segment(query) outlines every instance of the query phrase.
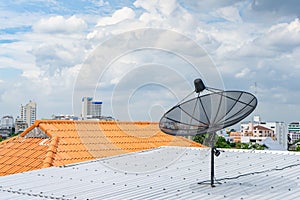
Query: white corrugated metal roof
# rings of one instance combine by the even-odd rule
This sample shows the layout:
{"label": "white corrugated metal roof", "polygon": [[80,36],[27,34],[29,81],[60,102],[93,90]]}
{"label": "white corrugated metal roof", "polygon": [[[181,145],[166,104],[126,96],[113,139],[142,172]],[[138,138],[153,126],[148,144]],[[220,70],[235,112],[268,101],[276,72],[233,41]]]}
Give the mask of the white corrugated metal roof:
{"label": "white corrugated metal roof", "polygon": [[295,199],[300,197],[300,154],[280,151],[225,150],[220,156],[215,158],[216,177],[220,183],[213,188],[208,184],[197,184],[210,179],[210,149],[175,147],[161,147],[161,148],[91,161],[60,167],[47,168],[24,173],[0,177],[0,199],[107,199],[176,199],[181,198],[190,199]]}

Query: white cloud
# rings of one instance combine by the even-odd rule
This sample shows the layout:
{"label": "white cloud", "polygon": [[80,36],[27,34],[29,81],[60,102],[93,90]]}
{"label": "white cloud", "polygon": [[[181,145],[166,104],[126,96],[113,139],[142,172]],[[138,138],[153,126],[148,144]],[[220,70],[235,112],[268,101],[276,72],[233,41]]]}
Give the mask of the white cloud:
{"label": "white cloud", "polygon": [[237,78],[243,78],[247,76],[249,76],[250,72],[250,69],[249,68],[245,68],[234,76]]}
{"label": "white cloud", "polygon": [[177,0],[167,0],[169,1],[162,0],[158,0],[148,1],[138,0],[134,2],[134,6],[138,8],[142,8],[146,10],[147,12],[152,13],[159,13],[165,16],[167,16],[171,15],[173,11],[179,7],[179,4],[175,1]]}
{"label": "white cloud", "polygon": [[63,68],[66,68],[71,67],[83,61],[85,57],[84,50],[86,49],[76,46],[79,44],[74,43],[69,44],[67,40],[63,45],[58,43],[59,44],[46,44],[36,47],[35,48],[32,52],[36,59],[35,62],[36,66],[40,68],[46,75],[51,76],[62,71]]}
{"label": "white cloud", "polygon": [[98,40],[102,40],[100,39],[104,38],[105,35],[104,32],[96,30],[91,31],[93,32],[88,33],[87,38],[89,40],[95,39]]}
{"label": "white cloud", "polygon": [[227,6],[229,7],[224,7],[217,10],[217,12],[219,15],[221,17],[229,21],[236,22],[242,22],[241,16],[240,16],[238,8],[237,8],[233,6]]}
{"label": "white cloud", "polygon": [[63,69],[59,75],[53,76],[44,76],[40,74],[36,76],[32,74],[38,71],[28,71],[24,72],[26,75],[20,77],[16,77],[17,81],[14,83],[10,83],[9,88],[3,92],[0,96],[1,104],[6,105],[5,107],[1,109],[3,113],[4,112],[13,114],[15,116],[20,115],[19,108],[20,104],[24,104],[31,100],[36,101],[38,105],[38,117],[48,118],[53,114],[57,114],[58,112],[65,113],[72,113],[72,99],[73,85],[79,70],[81,66],[77,65],[70,68]]}
{"label": "white cloud", "polygon": [[131,8],[127,7],[123,7],[123,8],[116,11],[115,11],[111,17],[104,17],[99,19],[97,25],[98,26],[103,26],[116,24],[128,19],[132,19],[135,18],[135,13]]}
{"label": "white cloud", "polygon": [[1,58],[0,60],[0,64],[2,67],[9,68],[15,68],[24,71],[35,69],[36,69],[34,65],[34,60],[35,58],[29,53],[30,49],[31,51],[32,45],[30,45],[28,41],[18,41],[20,42],[9,43],[11,44],[0,45],[1,49],[3,49],[3,50],[0,54]]}
{"label": "white cloud", "polygon": [[[285,109],[285,105],[293,101],[286,97],[284,101],[279,101],[281,97],[293,94],[293,99],[300,99],[299,95],[295,91],[300,87],[298,79],[300,72],[300,66],[298,60],[300,53],[300,29],[299,20],[295,15],[295,11],[289,14],[288,10],[297,11],[295,3],[275,3],[271,1],[262,1],[256,5],[251,1],[226,1],[211,0],[197,1],[173,0],[169,1],[161,0],[145,1],[137,0],[133,3],[124,2],[108,5],[108,1],[98,0],[91,0],[100,9],[110,9],[108,10],[99,10],[99,14],[83,12],[70,17],[70,12],[63,14],[68,9],[61,4],[51,8],[51,15],[44,12],[29,11],[20,13],[10,11],[0,10],[0,21],[3,29],[28,26],[27,32],[1,34],[1,39],[15,39],[19,41],[9,44],[1,44],[0,65],[19,69],[23,72],[17,84],[13,84],[3,93],[3,87],[0,88],[3,95],[2,101],[7,97],[3,105],[26,103],[26,99],[33,97],[39,101],[40,111],[44,113],[43,117],[57,108],[66,110],[60,112],[68,112],[74,82],[83,61],[96,46],[117,34],[136,29],[148,27],[167,29],[176,31],[193,39],[200,45],[206,48],[222,74],[228,88],[234,88],[253,91],[250,86],[255,80],[263,91],[259,95],[262,106],[273,100],[268,97],[275,98],[281,109]],[[181,62],[179,66],[177,60],[166,56],[162,56],[168,63],[156,58],[160,54],[144,54],[146,55],[126,56],[117,62],[115,66],[107,72],[105,79],[108,83],[102,88],[109,90],[120,83],[126,84],[123,78],[134,71],[134,61],[140,64],[155,62],[162,64],[177,66],[180,74],[189,73]],[[169,40],[174,42],[174,48],[181,48],[182,41],[167,35],[157,40],[168,48]],[[141,70],[136,80],[142,80],[149,75]],[[136,112],[143,110],[142,105],[137,104]],[[134,80],[127,77],[131,84],[126,86],[134,86]],[[276,88],[280,91],[273,90],[270,93],[269,88]],[[173,83],[172,75],[167,81]],[[272,96],[272,92],[278,92],[277,96]],[[284,11],[277,12],[283,5]],[[277,86],[284,86],[284,92]],[[2,82],[0,86],[4,86],[6,82]],[[133,61],[126,63],[126,59]],[[104,111],[111,108],[104,107]],[[90,87],[88,82],[85,87]],[[48,108],[49,104],[54,106]],[[138,116],[143,116],[140,112]]]}
{"label": "white cloud", "polygon": [[153,22],[157,22],[156,23],[159,21],[162,21],[162,18],[158,15],[153,14],[146,12],[142,14],[139,18],[139,20],[145,22],[147,24],[153,24]]}
{"label": "white cloud", "polygon": [[300,45],[300,23],[299,18],[295,19],[289,23],[282,23],[274,25],[265,33],[265,35],[257,40],[257,43],[265,46],[270,48],[271,47],[275,47],[284,50],[292,48],[297,47]]}
{"label": "white cloud", "polygon": [[87,24],[84,20],[73,15],[72,17],[66,18],[63,16],[55,16],[48,18],[41,19],[38,23],[33,26],[33,28],[36,32],[49,33],[73,33],[80,32],[86,29],[87,28]]}
{"label": "white cloud", "polygon": [[100,0],[93,0],[96,5],[101,6],[109,5],[109,2],[108,1]]}

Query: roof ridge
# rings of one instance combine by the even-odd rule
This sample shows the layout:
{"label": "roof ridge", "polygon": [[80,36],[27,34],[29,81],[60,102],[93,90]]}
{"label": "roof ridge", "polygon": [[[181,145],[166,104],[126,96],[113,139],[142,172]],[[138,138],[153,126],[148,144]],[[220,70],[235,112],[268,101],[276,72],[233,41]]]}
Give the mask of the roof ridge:
{"label": "roof ridge", "polygon": [[48,119],[44,120],[35,120],[35,123],[33,125],[37,126],[41,123],[67,123],[71,124],[78,123],[95,123],[95,122],[107,124],[140,124],[157,124],[160,122],[144,121],[114,121],[90,120],[74,120],[76,121],[70,120],[53,120]]}
{"label": "roof ridge", "polygon": [[24,137],[31,131],[36,128],[39,128],[42,132],[43,130],[44,134],[51,138],[52,138],[52,136],[49,132],[48,134],[48,131],[41,126],[39,125],[44,121],[40,120],[36,120],[34,124],[33,124],[25,130],[18,136],[23,137]]}
{"label": "roof ridge", "polygon": [[53,162],[54,158],[55,155],[57,150],[58,142],[59,137],[58,136],[54,136],[54,138],[53,136],[49,145],[49,147],[46,152],[45,161],[44,159],[42,168],[50,167],[53,166]]}
{"label": "roof ridge", "polygon": [[71,124],[78,123],[94,123],[96,122],[106,124],[158,124],[158,122],[144,121],[110,121],[92,120],[78,120],[74,121],[70,120],[36,120],[34,124],[37,126],[41,123],[67,123]]}
{"label": "roof ridge", "polygon": [[26,135],[32,130],[39,125],[37,124],[36,123],[36,122],[30,126],[26,129],[20,134],[20,137],[24,137]]}

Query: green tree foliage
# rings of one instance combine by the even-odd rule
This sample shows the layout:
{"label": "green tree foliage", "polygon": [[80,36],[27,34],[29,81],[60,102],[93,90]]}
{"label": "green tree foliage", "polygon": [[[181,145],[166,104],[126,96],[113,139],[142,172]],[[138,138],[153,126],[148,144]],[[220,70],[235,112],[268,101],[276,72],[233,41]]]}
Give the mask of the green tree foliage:
{"label": "green tree foliage", "polygon": [[[215,143],[215,147],[218,148],[229,148],[246,149],[250,149],[263,150],[267,148],[265,145],[261,145],[256,143],[255,144],[249,143],[243,143],[239,142],[235,143],[231,143],[227,141],[226,140],[225,138],[221,136],[217,136],[216,142]],[[204,135],[194,136],[193,139],[194,141],[199,143],[203,144],[206,138],[207,138],[207,134],[202,134]],[[299,147],[299,152],[300,150],[300,145]]]}
{"label": "green tree foliage", "polygon": [[220,148],[231,148],[230,143],[226,141],[226,139],[224,137],[220,136],[218,136],[217,143],[216,141],[215,147]]}
{"label": "green tree foliage", "polygon": [[197,142],[201,144],[203,144],[205,139],[207,135],[208,134],[201,134],[203,135],[198,135],[193,137],[193,141]]}
{"label": "green tree foliage", "polygon": [[251,145],[251,149],[262,150],[266,149],[267,147],[265,145],[261,145],[256,143]]}
{"label": "green tree foliage", "polygon": [[245,143],[237,142],[236,144],[236,148],[239,149],[250,149],[250,147],[249,143]]}
{"label": "green tree foliage", "polygon": [[[231,147],[230,143],[226,141],[224,137],[220,136],[219,137],[218,135],[215,143],[215,147],[218,148],[231,148]],[[196,142],[203,144],[206,138],[207,138],[207,134],[202,134],[204,135],[194,136],[193,140]]]}
{"label": "green tree foliage", "polygon": [[253,144],[249,143],[243,143],[240,142],[236,143],[236,148],[239,149],[252,149],[259,150],[263,150],[267,148],[265,145],[261,145],[256,143]]}

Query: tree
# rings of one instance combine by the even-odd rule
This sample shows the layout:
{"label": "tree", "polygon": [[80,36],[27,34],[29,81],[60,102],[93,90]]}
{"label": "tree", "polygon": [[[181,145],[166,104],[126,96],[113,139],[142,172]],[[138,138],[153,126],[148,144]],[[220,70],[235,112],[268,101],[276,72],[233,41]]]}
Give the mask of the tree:
{"label": "tree", "polygon": [[236,144],[236,148],[239,149],[250,149],[250,144],[249,143],[245,143],[237,142]]}
{"label": "tree", "polygon": [[267,148],[265,145],[261,145],[256,143],[254,145],[253,143],[250,147],[257,150],[263,150]]}
{"label": "tree", "polygon": [[[218,148],[229,148],[246,149],[250,149],[263,150],[267,148],[265,145],[261,145],[256,143],[252,144],[253,143],[243,143],[239,142],[235,143],[231,143],[227,141],[226,140],[224,137],[220,136],[215,136],[217,137],[215,143],[215,147]],[[194,136],[193,139],[194,141],[199,143],[203,144],[206,138],[208,137],[207,134],[202,134],[204,135]],[[300,145],[298,149],[297,147],[297,151],[300,151]],[[205,143],[204,145],[206,145]]]}
{"label": "tree", "polygon": [[229,145],[229,141],[228,143],[225,138],[221,136],[218,136],[217,141],[215,145],[216,148],[231,148],[230,143]]}
{"label": "tree", "polygon": [[201,135],[197,135],[193,137],[193,141],[197,142],[201,144],[203,144],[207,134],[203,134]]}
{"label": "tree", "polygon": [[[215,143],[215,147],[218,148],[231,148],[230,143],[226,141],[224,137],[220,136],[216,136]],[[193,141],[203,144],[206,138],[207,138],[207,134],[204,134],[196,136],[193,137]],[[206,145],[205,143],[204,145]]]}

